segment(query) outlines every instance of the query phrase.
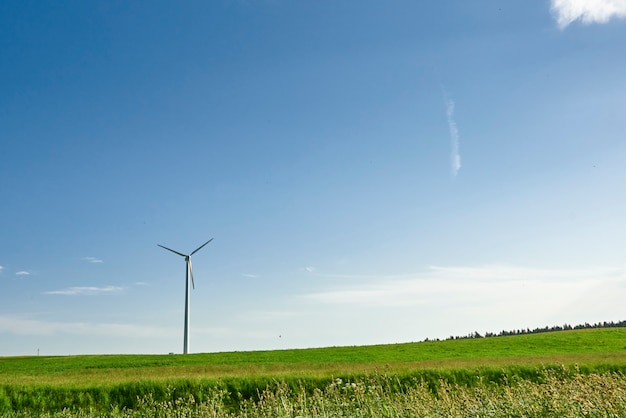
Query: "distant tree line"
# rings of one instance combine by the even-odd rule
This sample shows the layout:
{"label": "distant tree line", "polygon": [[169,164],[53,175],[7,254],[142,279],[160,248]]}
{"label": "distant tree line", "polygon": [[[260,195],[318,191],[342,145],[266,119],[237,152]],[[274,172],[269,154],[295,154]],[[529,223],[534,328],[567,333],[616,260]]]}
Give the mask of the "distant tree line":
{"label": "distant tree line", "polygon": [[546,326],[542,328],[528,329],[521,329],[509,331],[504,330],[497,333],[487,332],[483,335],[476,331],[465,336],[451,336],[446,339],[447,340],[481,338],[485,338],[531,334],[571,330],[603,328],[619,328],[626,327],[626,320],[616,322],[610,321],[599,322],[594,324],[586,323],[573,326],[567,324],[554,326],[550,327]]}

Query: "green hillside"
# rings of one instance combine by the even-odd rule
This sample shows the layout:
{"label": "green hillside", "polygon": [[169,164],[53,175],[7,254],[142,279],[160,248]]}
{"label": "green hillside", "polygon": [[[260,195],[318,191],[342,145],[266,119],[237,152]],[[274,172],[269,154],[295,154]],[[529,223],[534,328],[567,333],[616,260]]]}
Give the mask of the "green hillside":
{"label": "green hillside", "polygon": [[[236,410],[244,405],[259,405],[261,392],[281,403],[280,393],[288,393],[289,402],[316,393],[320,402],[326,402],[326,395],[336,390],[334,381],[356,382],[363,387],[375,387],[382,391],[369,399],[375,405],[378,396],[386,397],[409,390],[431,390],[435,396],[441,385],[489,390],[492,385],[507,387],[513,382],[528,382],[533,385],[542,385],[546,380],[558,385],[558,379],[574,380],[581,376],[589,376],[591,382],[599,376],[615,376],[615,390],[620,390],[626,370],[626,328],[605,328],[486,338],[465,339],[384,345],[182,355],[91,355],[47,357],[0,357],[0,413],[5,415],[19,411],[29,411],[27,416],[40,416],[38,410],[61,414],[68,408],[81,416],[82,411],[95,411],[112,416],[112,411],[136,411],[141,416],[146,401],[165,411],[175,411],[172,402],[185,402],[185,408],[195,408],[195,402],[209,402],[209,398],[217,396],[219,405],[226,411]],[[539,386],[532,386],[531,391],[538,390]]]}
{"label": "green hillside", "polygon": [[72,382],[95,383],[103,380],[109,383],[129,379],[161,379],[187,377],[205,377],[267,375],[306,375],[325,376],[345,372],[369,372],[386,368],[395,369],[469,367],[473,366],[536,365],[560,363],[583,363],[587,364],[620,363],[626,361],[626,329],[619,328],[564,331],[514,336],[436,341],[384,345],[245,352],[234,352],[182,355],[99,355],[43,357],[0,357],[0,384]]}

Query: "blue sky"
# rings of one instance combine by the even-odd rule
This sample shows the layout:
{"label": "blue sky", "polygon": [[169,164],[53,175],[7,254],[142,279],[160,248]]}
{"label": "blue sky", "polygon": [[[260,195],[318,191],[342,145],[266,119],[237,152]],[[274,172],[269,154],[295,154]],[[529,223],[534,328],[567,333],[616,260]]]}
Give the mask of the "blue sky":
{"label": "blue sky", "polygon": [[0,11],[0,355],[111,353],[162,353],[182,351],[185,260],[158,247],[157,243],[187,254],[209,239],[215,240],[193,256],[196,287],[191,296],[190,352],[271,349],[406,342],[479,332],[624,319],[623,295],[626,290],[625,143],[626,75],[626,4],[625,0],[479,1],[215,1],[58,2],[44,1],[3,2]]}

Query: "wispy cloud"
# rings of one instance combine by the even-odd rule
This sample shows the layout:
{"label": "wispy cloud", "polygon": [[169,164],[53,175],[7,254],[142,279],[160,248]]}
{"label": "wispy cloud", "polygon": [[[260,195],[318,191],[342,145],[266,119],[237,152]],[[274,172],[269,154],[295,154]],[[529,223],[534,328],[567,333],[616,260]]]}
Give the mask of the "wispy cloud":
{"label": "wispy cloud", "polygon": [[242,273],[241,275],[242,277],[251,278],[258,278],[259,276],[254,274]]}
{"label": "wispy cloud", "polygon": [[580,20],[583,24],[602,23],[606,23],[612,18],[621,18],[626,17],[626,0],[551,0],[551,10],[555,18],[560,29],[563,29],[576,20]]}
{"label": "wispy cloud", "polygon": [[30,272],[26,271],[19,271],[15,273],[15,275],[20,276],[27,276],[31,274]]}
{"label": "wispy cloud", "polygon": [[69,296],[84,295],[94,295],[111,294],[118,293],[123,291],[123,287],[113,286],[107,286],[105,287],[69,287],[65,289],[44,292],[44,294],[55,295],[65,295]]}
{"label": "wispy cloud", "polygon": [[104,261],[100,259],[95,257],[83,257],[83,260],[92,263],[101,263]]}
{"label": "wispy cloud", "polygon": [[4,268],[1,264],[0,266],[0,271],[1,273]]}
{"label": "wispy cloud", "polygon": [[239,319],[246,322],[263,322],[270,323],[286,319],[299,317],[304,315],[302,311],[296,310],[254,310],[250,311],[246,311],[239,314]]}
{"label": "wispy cloud", "polygon": [[476,303],[476,306],[500,305],[506,302],[515,302],[545,300],[546,304],[554,303],[559,300],[581,296],[590,290],[599,286],[614,287],[626,286],[626,273],[623,268],[597,268],[577,270],[563,269],[546,269],[499,265],[488,265],[475,267],[431,267],[425,272],[402,276],[366,277],[359,283],[304,295],[304,299],[317,303],[396,307],[416,305],[429,305],[434,303],[453,304],[468,304]]}
{"label": "wispy cloud", "polygon": [[[293,306],[303,312],[315,312],[316,321],[326,321],[327,326],[346,336],[352,336],[346,342],[362,341],[369,327],[375,327],[377,338],[366,343],[374,343],[387,335],[388,341],[408,341],[425,338],[444,338],[450,335],[463,335],[471,331],[493,331],[568,323],[572,324],[617,319],[623,314],[623,295],[626,290],[626,266],[596,267],[576,269],[564,268],[538,268],[510,265],[495,264],[470,266],[433,266],[412,274],[354,277],[350,280],[320,282],[316,288],[293,296]],[[306,322],[308,316],[304,315],[301,322]]]}
{"label": "wispy cloud", "polygon": [[451,143],[451,172],[453,177],[457,177],[456,176],[461,167],[461,160],[459,146],[459,134],[457,126],[454,117],[455,106],[455,102],[450,99],[446,99],[446,111],[449,130]]}
{"label": "wispy cloud", "polygon": [[110,323],[63,322],[43,321],[21,317],[0,315],[0,333],[9,333],[19,335],[51,335],[60,334],[83,335],[135,338],[170,338],[177,335],[178,330],[143,325]]}
{"label": "wispy cloud", "polygon": [[316,268],[312,266],[306,266],[308,267],[304,267],[304,271],[305,270],[310,273],[314,273],[316,270]]}

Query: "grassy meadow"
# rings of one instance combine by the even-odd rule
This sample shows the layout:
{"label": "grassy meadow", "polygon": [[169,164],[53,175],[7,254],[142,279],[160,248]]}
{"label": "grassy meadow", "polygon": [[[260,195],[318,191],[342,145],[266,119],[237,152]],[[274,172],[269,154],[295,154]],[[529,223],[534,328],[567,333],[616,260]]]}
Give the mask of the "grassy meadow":
{"label": "grassy meadow", "polygon": [[563,416],[626,416],[626,328],[605,328],[487,338],[467,339],[356,347],[336,347],[311,349],[178,355],[98,355],[45,357],[0,357],[0,415],[8,417],[168,416],[268,416],[517,416]]}

